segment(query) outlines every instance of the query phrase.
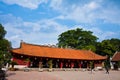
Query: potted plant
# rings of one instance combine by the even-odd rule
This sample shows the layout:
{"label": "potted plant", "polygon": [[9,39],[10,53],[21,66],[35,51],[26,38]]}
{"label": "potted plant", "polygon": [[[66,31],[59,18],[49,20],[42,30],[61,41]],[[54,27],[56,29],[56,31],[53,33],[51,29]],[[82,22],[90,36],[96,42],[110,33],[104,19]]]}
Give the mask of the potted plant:
{"label": "potted plant", "polygon": [[52,65],[53,67],[52,60],[52,59],[48,61],[49,69],[50,73],[52,70]]}
{"label": "potted plant", "polygon": [[15,71],[16,69],[15,70],[14,65],[18,64],[14,61],[12,61],[10,62],[11,66],[10,70]]}
{"label": "potted plant", "polygon": [[91,74],[94,68],[94,61],[90,61],[90,68]]}
{"label": "potted plant", "polygon": [[42,67],[43,67],[42,61],[40,61],[39,64],[39,71],[42,72],[43,71]]}

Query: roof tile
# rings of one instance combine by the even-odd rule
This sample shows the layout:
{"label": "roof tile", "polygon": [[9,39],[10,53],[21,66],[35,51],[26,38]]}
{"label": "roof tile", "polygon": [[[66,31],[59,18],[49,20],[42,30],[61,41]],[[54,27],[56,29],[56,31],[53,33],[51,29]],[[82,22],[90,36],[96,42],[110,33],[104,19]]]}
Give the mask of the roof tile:
{"label": "roof tile", "polygon": [[117,52],[113,55],[112,60],[113,61],[120,61],[120,52]]}
{"label": "roof tile", "polygon": [[72,59],[88,60],[103,60],[107,58],[102,56],[101,56],[97,54],[96,54],[93,52],[89,50],[81,50],[67,49],[59,48],[51,47],[36,45],[30,44],[23,42],[21,43],[21,47],[16,49],[14,49],[13,48],[12,53],[23,54],[24,55],[35,56],[42,57],[57,58]]}

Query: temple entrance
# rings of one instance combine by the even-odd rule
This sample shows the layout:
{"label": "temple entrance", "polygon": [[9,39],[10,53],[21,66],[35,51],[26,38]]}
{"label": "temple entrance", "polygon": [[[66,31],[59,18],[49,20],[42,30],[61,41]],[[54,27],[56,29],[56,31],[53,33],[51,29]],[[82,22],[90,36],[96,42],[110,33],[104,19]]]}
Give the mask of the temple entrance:
{"label": "temple entrance", "polygon": [[59,59],[54,59],[53,62],[53,68],[59,68],[59,63],[60,65]]}
{"label": "temple entrance", "polygon": [[49,67],[48,62],[48,58],[44,58],[43,60],[42,58],[42,62],[43,68],[48,68]]}
{"label": "temple entrance", "polygon": [[37,68],[40,66],[38,65],[39,63],[39,59],[35,58],[32,58],[30,63],[30,67]]}
{"label": "temple entrance", "polygon": [[81,68],[87,68],[87,61],[82,61],[81,64]]}

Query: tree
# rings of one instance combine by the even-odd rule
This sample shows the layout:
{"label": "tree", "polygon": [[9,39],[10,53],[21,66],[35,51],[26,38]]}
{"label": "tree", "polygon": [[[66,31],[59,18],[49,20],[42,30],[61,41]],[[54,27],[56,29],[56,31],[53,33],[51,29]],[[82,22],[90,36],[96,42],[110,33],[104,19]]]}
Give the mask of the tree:
{"label": "tree", "polygon": [[0,39],[3,39],[6,33],[6,31],[5,31],[3,26],[2,25],[1,23],[0,26]]}
{"label": "tree", "polygon": [[114,45],[114,51],[120,51],[120,39],[119,39],[114,38],[110,39],[110,42],[113,47]]}
{"label": "tree", "polygon": [[101,41],[103,42],[98,42],[96,46],[96,53],[98,53],[100,55],[107,56],[107,59],[105,61],[105,65],[109,67],[110,67],[110,57],[112,57],[116,51],[120,51],[120,39],[111,38],[113,39],[108,39]]}
{"label": "tree", "polygon": [[11,54],[10,54],[9,50],[11,49],[11,45],[9,41],[8,40],[4,38],[6,33],[6,31],[5,31],[3,26],[0,24],[0,69],[3,65],[4,67],[4,63],[5,64],[9,61],[10,61]]}
{"label": "tree", "polygon": [[104,55],[104,56],[107,55],[112,56],[112,52],[114,48],[110,43],[110,41],[108,40],[103,40],[100,45],[100,50],[101,48],[100,52],[105,54]]}
{"label": "tree", "polygon": [[106,55],[110,57],[112,57],[116,51],[120,51],[120,40],[119,39],[111,38],[113,39],[108,40],[110,39],[104,40],[101,42],[97,43],[96,49],[97,47],[96,53],[97,53],[104,56]]}
{"label": "tree", "polygon": [[78,28],[74,30],[69,30],[65,32],[63,32],[63,33],[59,35],[58,42],[58,47],[65,47],[63,48],[68,47],[78,49],[91,49],[92,50],[93,48],[94,52],[96,50],[95,47],[96,42],[98,38],[97,37],[93,35],[91,31],[86,31],[82,29]]}

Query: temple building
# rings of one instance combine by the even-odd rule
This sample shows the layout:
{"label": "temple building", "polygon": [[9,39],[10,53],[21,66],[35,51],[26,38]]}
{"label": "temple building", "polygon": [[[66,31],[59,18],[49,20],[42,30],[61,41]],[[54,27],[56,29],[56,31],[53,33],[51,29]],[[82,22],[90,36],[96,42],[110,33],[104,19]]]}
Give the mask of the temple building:
{"label": "temple building", "polygon": [[19,48],[15,48],[11,50],[12,56],[13,56],[12,60],[16,62],[19,65],[27,65],[29,67],[39,67],[48,68],[50,64],[51,63],[52,63],[51,67],[54,68],[86,68],[90,67],[90,63],[91,61],[94,62],[94,67],[101,66],[102,66],[102,62],[106,59],[106,57],[98,55],[93,52],[89,50],[79,50],[67,48],[60,48],[52,46],[48,46],[40,45],[30,44],[22,41]]}
{"label": "temple building", "polygon": [[116,51],[113,56],[111,62],[112,60],[113,66],[113,67],[116,71],[117,70],[120,68],[120,52],[118,52]]}

